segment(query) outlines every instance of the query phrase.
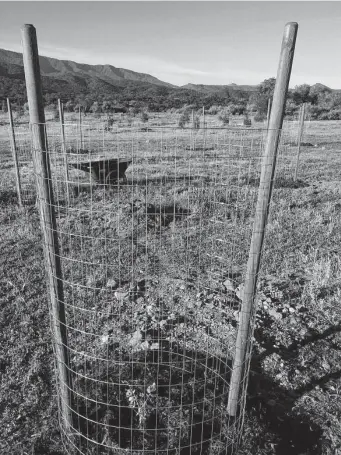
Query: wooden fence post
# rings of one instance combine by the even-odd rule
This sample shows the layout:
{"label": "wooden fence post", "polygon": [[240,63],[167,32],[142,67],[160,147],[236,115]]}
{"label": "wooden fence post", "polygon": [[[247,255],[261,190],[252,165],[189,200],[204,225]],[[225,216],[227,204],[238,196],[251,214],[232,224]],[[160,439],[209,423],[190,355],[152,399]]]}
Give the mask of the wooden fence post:
{"label": "wooden fence post", "polygon": [[[255,302],[255,296],[262,249],[272,191],[278,146],[283,120],[286,100],[294,53],[298,24],[293,22],[285,25],[275,89],[273,99],[273,106],[271,111],[268,134],[263,158],[256,210],[243,293],[236,344],[236,348],[231,376],[227,409],[230,416],[235,416],[237,412],[241,383],[248,351],[250,351],[252,331],[252,324]],[[243,385],[246,389],[247,378]]]}
{"label": "wooden fence post", "polygon": [[303,134],[305,117],[305,103],[303,103],[300,111],[299,122],[299,126],[298,137],[297,146],[296,163],[295,170],[294,181],[297,181],[300,153],[301,143]]}
{"label": "wooden fence post", "polygon": [[62,275],[57,230],[54,199],[51,181],[51,172],[45,127],[45,119],[36,32],[34,25],[25,24],[21,29],[23,52],[24,67],[33,143],[33,163],[36,176],[37,194],[43,235],[45,259],[46,263],[49,287],[52,332],[56,359],[56,368],[59,391],[60,408],[62,413],[61,417],[65,425],[65,430],[70,434],[72,427],[71,384],[64,299]]}
{"label": "wooden fence post", "polygon": [[7,99],[7,106],[9,119],[11,143],[12,153],[14,163],[16,179],[16,186],[19,206],[22,206],[22,197],[21,184],[18,160],[16,142],[15,135],[13,119],[12,111],[10,101],[8,97]]}
{"label": "wooden fence post", "polygon": [[64,161],[64,166],[66,182],[66,187],[67,201],[69,202],[70,198],[69,197],[69,174],[68,165],[67,152],[65,138],[64,119],[64,115],[63,106],[60,99],[58,99],[58,105],[60,124],[61,132],[62,150]]}

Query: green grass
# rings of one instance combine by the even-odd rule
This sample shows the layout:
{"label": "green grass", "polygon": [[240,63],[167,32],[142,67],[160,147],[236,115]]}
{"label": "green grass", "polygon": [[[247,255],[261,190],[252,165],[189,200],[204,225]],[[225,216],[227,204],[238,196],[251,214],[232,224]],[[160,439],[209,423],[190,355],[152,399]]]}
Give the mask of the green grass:
{"label": "green grass", "polygon": [[[250,173],[250,145],[240,133],[232,142],[245,148],[232,148],[225,134],[207,136],[204,148],[202,138],[196,142],[197,151],[185,150],[188,140],[185,133],[176,137],[170,133],[146,135],[150,142],[146,143],[144,132],[133,138],[128,134],[108,139],[103,154],[135,154],[135,168],[144,178],[107,191],[97,187],[74,198],[71,209],[57,208],[58,226],[63,233],[60,238],[64,272],[66,301],[73,304],[66,310],[73,327],[70,331],[70,347],[104,359],[131,359],[132,351],[144,364],[148,358],[147,381],[150,386],[156,377],[167,380],[167,371],[155,370],[152,361],[161,348],[150,348],[162,338],[164,347],[176,357],[185,345],[192,363],[190,351],[231,359],[236,328],[235,297],[227,294],[222,285],[228,271],[237,268],[235,286],[242,282],[248,250],[259,171],[259,159],[253,159]],[[337,122],[312,122],[307,132],[317,143],[330,141],[333,146],[303,147],[298,183],[292,182],[294,150],[284,149],[280,157],[259,282],[258,310],[243,439],[242,454],[336,454],[341,447],[340,416],[340,260],[338,254],[341,232],[339,168],[341,159],[339,150],[335,147]],[[5,454],[63,454],[56,418],[56,404],[47,299],[38,216],[34,208],[21,209],[17,207],[12,173],[12,179],[2,179],[0,237],[2,246],[1,305],[0,323],[4,341],[0,349],[2,384],[0,395],[3,436],[0,448]],[[139,386],[144,377],[134,372],[136,382],[130,403],[125,389],[124,399],[134,421],[137,449],[143,436],[151,447],[156,442],[143,426],[156,402],[145,408],[146,394]],[[183,443],[196,441],[185,430],[194,426],[193,418],[173,412],[161,416],[169,444],[178,445],[177,421],[181,422]],[[77,375],[76,388],[104,401],[108,401],[108,391],[85,383]],[[87,370],[107,378],[106,362],[88,363]],[[81,372],[85,362],[84,354],[75,354],[71,360],[76,371]],[[96,436],[107,444],[117,441],[118,434],[102,432]],[[8,176],[10,155],[2,152],[2,174]],[[225,453],[217,440],[217,446],[205,447],[206,453]],[[74,181],[86,181],[87,177],[74,171]],[[183,399],[189,403],[194,399],[189,388]],[[100,408],[96,410],[101,419],[110,419]],[[85,332],[99,334],[83,336],[79,330],[86,323]],[[171,336],[177,343],[177,349],[168,347]],[[57,155],[54,164],[58,170],[63,166]],[[124,370],[121,380],[129,382],[129,374]],[[208,385],[208,403],[215,395]],[[115,389],[112,385],[111,404],[115,405]],[[225,430],[220,416],[218,432]],[[168,401],[159,401],[157,406],[169,406]],[[176,403],[176,386],[170,400]],[[149,343],[142,355],[140,344]],[[154,153],[164,146],[162,157]],[[111,351],[102,338],[111,342]],[[122,448],[125,436],[120,434]],[[231,184],[225,187],[224,178]],[[56,139],[53,150],[59,146]]]}

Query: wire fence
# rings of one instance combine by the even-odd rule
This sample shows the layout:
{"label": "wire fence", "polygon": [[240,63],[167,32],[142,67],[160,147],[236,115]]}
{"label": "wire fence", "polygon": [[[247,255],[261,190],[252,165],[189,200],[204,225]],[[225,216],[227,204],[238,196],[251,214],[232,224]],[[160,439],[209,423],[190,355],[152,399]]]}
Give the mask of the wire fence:
{"label": "wire fence", "polygon": [[[219,148],[228,151],[233,148],[247,149],[252,152],[254,148],[252,141],[260,141],[256,137],[262,136],[263,142],[266,129],[260,128],[230,127],[192,128],[179,128],[175,126],[150,126],[140,122],[132,126],[120,124],[109,125],[101,122],[82,123],[81,128],[78,122],[65,122],[62,126],[57,122],[47,122],[50,148],[60,151],[60,162],[55,169],[61,171],[64,159],[64,172],[67,178],[69,174],[77,177],[75,181],[70,182],[70,191],[76,193],[86,191],[89,181],[84,173],[75,173],[77,162],[87,157],[92,158],[99,153],[103,156],[114,156],[119,151],[125,158],[130,156],[130,145],[139,133],[155,137],[163,131],[166,148],[170,132],[175,137],[185,136],[188,141],[185,145],[187,151],[194,150],[204,152],[207,159],[219,152]],[[22,204],[27,206],[36,203],[36,192],[31,149],[31,138],[30,125],[15,125],[14,131],[19,173]],[[281,158],[277,170],[277,181],[290,186],[294,177],[297,157],[299,121],[286,121],[283,126],[278,153]],[[13,157],[10,152],[10,144],[7,151],[3,154],[2,167],[7,176],[3,183],[9,191],[14,191],[16,179]],[[301,140],[304,146],[307,140],[314,140],[314,131],[304,132]],[[238,145],[234,140],[238,136]]]}
{"label": "wire fence", "polygon": [[[60,248],[57,254],[62,269],[57,279],[63,290],[62,304],[65,308],[65,321],[50,308],[52,326],[60,325],[65,329],[64,359],[57,355],[57,371],[64,368],[67,373],[63,380],[57,373],[61,426],[66,450],[86,455],[99,454],[234,454],[239,446],[245,403],[253,325],[252,319],[236,416],[231,417],[227,411],[230,380],[258,190],[267,130],[244,128],[191,129],[144,127],[107,129],[99,124],[80,125],[64,123],[62,136],[60,124],[44,124],[51,174],[45,182],[52,196],[50,200],[56,215],[56,225],[53,229]],[[282,139],[277,166],[277,175],[284,179],[290,173],[291,159]],[[31,152],[31,144],[25,139],[18,141],[22,165]],[[33,176],[42,185],[42,175]]]}

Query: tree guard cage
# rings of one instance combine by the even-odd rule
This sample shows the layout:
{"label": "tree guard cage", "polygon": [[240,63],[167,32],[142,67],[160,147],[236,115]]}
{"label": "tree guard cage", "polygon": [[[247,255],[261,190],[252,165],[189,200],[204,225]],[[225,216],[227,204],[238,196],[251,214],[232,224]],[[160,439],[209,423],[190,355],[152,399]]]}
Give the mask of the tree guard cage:
{"label": "tree guard cage", "polygon": [[[274,176],[277,150],[297,28],[297,24],[288,24],[285,29],[280,64],[269,129],[231,128],[186,129],[163,127],[143,128],[135,127],[111,130],[82,124],[82,149],[75,154],[73,126],[65,123],[63,141],[59,131],[47,124],[40,106],[41,98],[35,31],[31,25],[23,27],[24,59],[31,118],[32,150],[49,286],[51,325],[54,342],[60,425],[67,453],[94,454],[236,454],[241,437],[252,343],[256,286],[261,250]],[[101,163],[102,175],[106,175],[116,161],[116,174],[109,178],[95,178],[91,169],[94,162]],[[125,162],[124,176],[119,170],[118,162]],[[37,81],[32,92],[32,80]]]}

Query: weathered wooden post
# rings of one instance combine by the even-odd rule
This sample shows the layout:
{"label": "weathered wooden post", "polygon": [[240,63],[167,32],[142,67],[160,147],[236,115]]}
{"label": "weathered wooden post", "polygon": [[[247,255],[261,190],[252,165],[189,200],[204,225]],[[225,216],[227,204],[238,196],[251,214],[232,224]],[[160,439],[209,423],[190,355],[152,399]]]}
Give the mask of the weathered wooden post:
{"label": "weathered wooden post", "polygon": [[[228,412],[230,416],[235,416],[237,412],[241,383],[248,351],[251,345],[251,327],[254,310],[256,289],[263,243],[272,191],[278,145],[282,127],[287,93],[294,53],[298,24],[293,22],[285,25],[279,64],[267,138],[262,166],[255,217],[242,299],[233,368],[231,375],[228,403]],[[243,385],[246,387],[247,379]]]}
{"label": "weathered wooden post", "polygon": [[69,173],[68,166],[67,151],[65,138],[64,119],[64,115],[63,106],[60,99],[58,99],[58,103],[59,115],[61,132],[62,150],[64,161],[64,166],[66,182],[66,188],[67,200],[69,203]]}
{"label": "weathered wooden post", "polygon": [[301,145],[302,138],[303,134],[305,117],[305,108],[306,104],[304,102],[300,110],[299,121],[299,126],[298,135],[297,146],[296,163],[295,170],[294,181],[297,181],[298,173],[299,162]]}
{"label": "weathered wooden post", "polygon": [[271,111],[271,98],[268,99],[267,112],[267,131],[269,128],[270,115]]}
{"label": "weathered wooden post", "polygon": [[205,130],[205,108],[203,105],[203,127]]}
{"label": "weathered wooden post", "polygon": [[65,429],[69,434],[72,427],[71,396],[71,385],[64,300],[63,286],[59,247],[56,222],[54,197],[51,182],[51,172],[45,127],[45,119],[36,32],[34,25],[25,24],[21,29],[23,52],[24,67],[33,144],[33,163],[36,176],[37,192],[41,223],[43,233],[44,249],[48,279],[51,310],[51,322],[56,362],[56,369],[58,382],[61,417],[65,425]]}
{"label": "weathered wooden post", "polygon": [[8,97],[7,99],[7,107],[9,119],[10,129],[11,146],[13,159],[14,163],[16,179],[16,186],[19,206],[23,206],[22,201],[21,184],[18,160],[16,142],[15,135],[13,119],[12,111],[10,101]]}

